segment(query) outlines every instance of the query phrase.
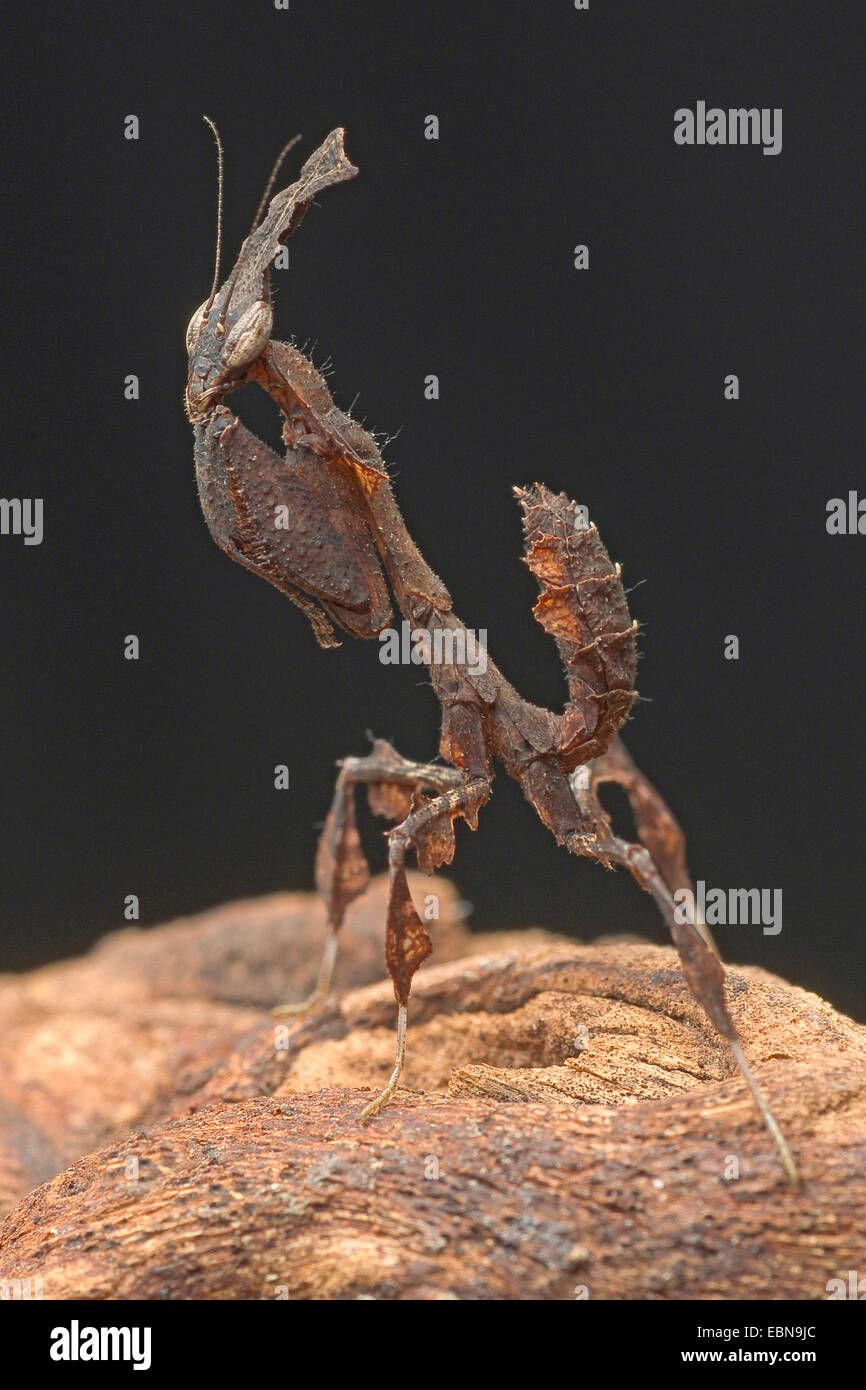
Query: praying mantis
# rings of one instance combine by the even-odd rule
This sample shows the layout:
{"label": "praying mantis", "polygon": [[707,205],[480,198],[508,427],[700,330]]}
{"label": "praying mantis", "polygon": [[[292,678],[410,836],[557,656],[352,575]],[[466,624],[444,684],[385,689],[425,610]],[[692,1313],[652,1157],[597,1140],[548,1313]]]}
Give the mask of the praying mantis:
{"label": "praying mantis", "polygon": [[[194,431],[197,486],[205,519],[215,541],[231,558],[276,586],[308,616],[320,647],[340,646],[333,629],[373,639],[392,622],[392,600],[412,629],[470,641],[428,644],[426,661],[442,714],[439,758],[426,764],[408,760],[379,738],[367,755],[343,760],[316,857],[316,883],[327,908],[328,936],[315,988],[307,1001],[275,1012],[301,1012],[328,994],[345,909],[366,889],[370,875],[356,824],[355,792],[365,786],[372,811],[387,818],[389,891],[384,952],[398,1007],[394,1068],[385,1087],[360,1113],[369,1120],[390,1101],[403,1071],[411,980],[433,947],[406,883],[406,860],[410,850],[425,873],[453,861],[458,818],[474,829],[491,792],[495,764],[517,781],[539,818],[567,852],[626,869],[655,900],[677,949],[688,986],[729,1046],[792,1183],[800,1183],[797,1165],[749,1066],[726,1003],[723,968],[703,923],[675,912],[675,892],[691,887],[682,830],[658,791],[636,767],[618,734],[635,701],[636,623],[631,619],[620,573],[582,507],[538,483],[514,490],[522,512],[526,564],[540,585],[534,615],[556,644],[564,667],[568,698],[560,714],[526,702],[490,659],[480,664],[460,654],[474,649],[444,584],[428,565],[406,529],[376,440],[334,403],[323,376],[296,346],[272,339],[271,263],[319,193],[358,174],[345,152],[343,128],[334,129],[304,164],[296,181],[268,201],[282,160],[294,141],[281,154],[232,272],[220,285],[223,151],[215,126],[207,119],[216,139],[219,159],[217,255],[211,292],[189,321],[185,340],[189,357],[185,407]],[[253,381],[274,400],[283,417],[284,458],[259,441],[223,403],[227,395]],[[632,842],[617,835],[598,795],[606,781],[620,784],[632,808],[638,839]]]}

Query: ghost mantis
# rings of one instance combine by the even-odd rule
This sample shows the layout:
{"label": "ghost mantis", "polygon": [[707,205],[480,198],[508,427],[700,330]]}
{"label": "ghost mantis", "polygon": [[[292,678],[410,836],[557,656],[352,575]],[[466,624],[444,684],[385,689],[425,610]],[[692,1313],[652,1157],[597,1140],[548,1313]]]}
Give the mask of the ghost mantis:
{"label": "ghost mantis", "polygon": [[[356,175],[338,127],[305,162],[296,181],[270,199],[283,151],[232,272],[220,285],[220,233],[212,288],[186,329],[189,370],[184,404],[194,429],[197,484],[205,518],[215,542],[236,561],[269,581],[306,613],[320,647],[336,647],[335,626],[355,637],[375,638],[392,620],[392,600],[412,629],[454,639],[435,648],[451,655],[429,662],[429,676],[442,710],[439,759],[424,764],[405,759],[382,739],[368,754],[343,761],[317,853],[316,882],[327,908],[329,932],[316,987],[307,1002],[278,1012],[298,1012],[327,995],[346,907],[367,887],[370,873],[356,826],[355,791],[364,786],[372,810],[394,823],[387,835],[389,884],[384,952],[397,1003],[397,1042],[393,1071],[384,1089],[361,1111],[364,1118],[375,1116],[394,1094],[404,1065],[410,988],[415,972],[431,951],[431,940],[408,891],[405,863],[410,850],[425,873],[454,860],[456,820],[476,829],[480,810],[491,794],[495,765],[517,781],[537,815],[567,852],[626,869],[657,904],[680,957],[688,986],[728,1044],[792,1182],[800,1182],[796,1164],[750,1068],[726,1003],[723,968],[702,922],[681,920],[673,895],[690,886],[683,832],[659,793],[636,767],[618,734],[635,700],[636,626],[630,616],[620,573],[582,507],[538,483],[514,490],[522,512],[526,564],[540,585],[534,615],[558,647],[566,675],[567,701],[559,714],[526,702],[490,659],[467,661],[473,640],[454,612],[450,593],[419,552],[399,511],[377,442],[335,404],[322,375],[295,345],[274,341],[270,272],[273,260],[319,193]],[[268,393],[281,411],[284,457],[257,440],[223,402],[229,394],[251,380]],[[608,781],[625,789],[639,838],[631,842],[616,834],[598,791]],[[222,147],[211,122],[218,144],[222,207]]]}

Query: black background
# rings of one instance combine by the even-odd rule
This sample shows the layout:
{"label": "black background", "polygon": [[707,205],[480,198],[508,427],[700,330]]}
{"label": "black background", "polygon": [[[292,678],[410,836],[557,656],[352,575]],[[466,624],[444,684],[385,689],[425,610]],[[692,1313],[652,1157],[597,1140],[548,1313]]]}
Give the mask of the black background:
{"label": "black background", "polygon": [[[859,60],[864,30],[837,5],[601,3],[362,4],[237,2],[38,8],[14,19],[5,52],[3,496],[43,496],[46,538],[39,548],[2,536],[2,966],[16,969],[79,950],[122,921],[124,895],[138,893],[146,923],[238,896],[311,884],[313,852],[339,755],[366,749],[366,729],[391,737],[406,756],[428,757],[437,747],[438,710],[418,668],[382,667],[373,642],[320,653],[304,617],[271,587],[231,564],[208,539],[194,489],[191,432],[182,412],[185,322],[209,289],[214,241],[215,157],[202,112],[218,121],[227,153],[225,256],[233,261],[278,147],[297,130],[304,139],[281,184],[333,125],[344,124],[358,180],[324,194],[291,244],[291,270],[277,274],[277,332],[334,359],[333,393],[377,430],[400,433],[386,452],[407,523],[469,626],[487,628],[492,655],[525,696],[560,709],[565,689],[554,647],[534,623],[512,483],[540,479],[586,504],[625,575],[642,629],[641,695],[626,740],[687,827],[693,873],[711,885],[782,888],[785,926],[777,938],[745,925],[716,931],[728,959],[760,962],[864,1018],[862,573],[865,538],[826,535],[826,500],[866,486],[861,461],[863,145]],[[659,918],[632,882],[562,853],[503,775],[475,836],[463,831],[454,873],[479,925],[546,923],[583,936],[630,928],[662,940]],[[677,147],[673,111],[697,103],[784,108],[783,149]],[[276,416],[248,390],[232,400],[251,426],[275,441]],[[273,790],[274,764],[290,765],[291,791]],[[575,244],[590,245],[589,273],[572,268]],[[125,634],[140,635],[141,660],[123,660]],[[426,374],[440,375],[441,400],[423,400]],[[124,401],[125,374],[140,376],[141,400]],[[724,375],[739,375],[741,400],[723,399]],[[722,658],[727,633],[740,636],[740,661]],[[142,122],[137,143],[122,135],[128,113]],[[429,113],[440,117],[438,143],[422,136]]]}

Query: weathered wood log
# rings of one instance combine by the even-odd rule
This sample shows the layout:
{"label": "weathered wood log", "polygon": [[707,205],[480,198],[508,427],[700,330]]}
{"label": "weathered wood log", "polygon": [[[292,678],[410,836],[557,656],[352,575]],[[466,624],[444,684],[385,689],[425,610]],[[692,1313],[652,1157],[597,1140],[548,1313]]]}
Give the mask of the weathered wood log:
{"label": "weathered wood log", "polygon": [[[325,910],[315,894],[286,893],[234,903],[153,929],[125,928],[104,938],[88,955],[18,976],[0,976],[0,1215],[34,1186],[130,1127],[183,1111],[186,1097],[197,1089],[274,1004],[305,997],[312,986],[326,931]],[[383,978],[383,929],[387,881],[379,877],[348,912],[334,984],[339,991]],[[444,878],[415,875],[412,880],[419,902],[432,891],[438,898],[439,918],[430,923],[439,962],[470,951],[474,939],[463,924],[454,887]]]}
{"label": "weathered wood log", "polygon": [[[17,1202],[0,1233],[0,1280],[39,1278],[46,1298],[826,1298],[827,1282],[863,1266],[866,1196],[866,1032],[816,997],[754,969],[729,971],[729,1001],[749,1055],[801,1164],[806,1186],[792,1190],[725,1048],[686,989],[673,951],[621,942],[579,946],[539,933],[469,939],[457,920],[441,932],[443,950],[458,958],[420,971],[413,997],[406,1087],[379,1118],[362,1123],[358,1112],[392,1065],[394,1001],[389,983],[349,988],[305,1018],[279,1023],[261,1012],[302,980],[266,981],[274,968],[250,903],[186,924],[113,939],[89,958],[0,989],[0,1018],[12,1020],[31,1047],[5,1091],[14,1109],[54,1146],[39,1158],[45,1168],[100,1129],[111,1138]],[[76,1023],[71,1060],[61,1054],[77,969],[79,998],[91,1013],[92,1038]],[[79,1106],[62,1100],[83,1057],[92,1071]],[[23,1095],[37,1073],[40,1058],[45,1089],[25,1111]],[[111,987],[120,1003],[116,1014],[105,1009]],[[107,1073],[101,1089],[94,1068],[99,1055]],[[7,990],[20,994],[16,1016]]]}

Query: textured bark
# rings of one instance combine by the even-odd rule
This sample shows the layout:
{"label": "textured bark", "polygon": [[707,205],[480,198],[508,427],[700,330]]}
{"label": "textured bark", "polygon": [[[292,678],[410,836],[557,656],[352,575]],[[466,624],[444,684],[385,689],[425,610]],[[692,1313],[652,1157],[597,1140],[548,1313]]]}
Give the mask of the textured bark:
{"label": "textured bark", "polygon": [[[273,1005],[305,998],[313,984],[326,931],[325,910],[315,894],[287,893],[234,903],[153,929],[127,928],[107,936],[86,956],[19,976],[0,976],[0,1215],[31,1188],[132,1126],[184,1111],[189,1096],[220,1066]],[[387,879],[381,876],[347,913],[333,987],[339,991],[383,978]],[[455,889],[446,879],[408,875],[419,904],[431,892],[438,897],[440,917],[429,924],[439,963],[467,953],[476,939],[463,927]],[[550,940],[546,933],[533,933],[531,940]]]}
{"label": "textured bark", "polygon": [[0,1234],[0,1280],[41,1278],[46,1298],[370,1298],[824,1298],[828,1280],[862,1268],[866,1187],[866,1032],[817,998],[753,969],[728,973],[731,1013],[803,1170],[805,1188],[792,1190],[724,1046],[684,984],[673,950],[621,942],[579,946],[539,932],[470,937],[454,914],[454,893],[444,881],[413,880],[416,903],[435,890],[442,906],[433,965],[418,972],[412,1000],[406,1087],[379,1118],[364,1124],[358,1113],[392,1066],[394,1001],[391,984],[363,984],[382,970],[383,882],[349,912],[340,993],[306,1018],[281,1022],[262,1016],[265,1006],[302,993],[312,978],[325,919],[314,899],[294,894],[232,906],[154,931],[117,933],[86,959],[0,982],[3,1171],[9,1201],[21,1196]]}
{"label": "textured bark", "polygon": [[[273,1005],[303,998],[312,987],[326,931],[325,912],[316,895],[287,893],[235,903],[154,929],[127,928],[105,937],[87,956],[37,970],[26,976],[0,976],[0,1213],[37,1184],[128,1127],[183,1110],[186,1096],[199,1087]],[[334,986],[340,990],[383,978],[383,923],[387,894],[386,879],[376,879],[367,895],[348,912]],[[456,911],[457,895],[450,882],[416,876],[412,880],[417,895],[434,892],[440,897],[440,921],[432,923],[438,960],[467,951],[471,940]]]}

